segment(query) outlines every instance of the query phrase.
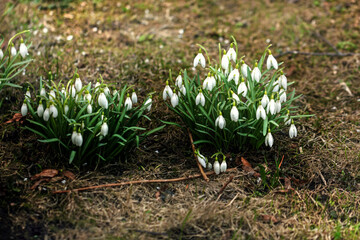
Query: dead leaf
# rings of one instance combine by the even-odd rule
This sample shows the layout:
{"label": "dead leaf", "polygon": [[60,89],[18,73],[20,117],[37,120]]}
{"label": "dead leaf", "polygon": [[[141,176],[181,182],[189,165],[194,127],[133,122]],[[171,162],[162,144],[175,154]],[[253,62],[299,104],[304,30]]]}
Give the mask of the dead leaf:
{"label": "dead leaf", "polygon": [[75,180],[76,177],[75,176],[73,173],[67,170],[63,172],[63,175],[71,180]]}
{"label": "dead leaf", "polygon": [[261,175],[253,169],[251,165],[245,158],[241,157],[241,161],[243,165],[243,170],[251,175],[255,176],[256,177],[260,177]]}
{"label": "dead leaf", "polygon": [[241,161],[243,165],[251,168],[253,167],[251,165],[245,158],[241,157]]}
{"label": "dead leaf", "polygon": [[279,222],[281,220],[276,219],[276,217],[272,215],[261,215],[262,220],[265,222],[271,222],[275,223],[275,224]]}
{"label": "dead leaf", "polygon": [[15,113],[12,119],[9,120],[4,123],[5,124],[9,124],[15,122],[20,122],[22,125],[23,121],[23,118],[24,118],[21,113]]}
{"label": "dead leaf", "polygon": [[40,183],[44,182],[48,182],[52,179],[48,178],[43,178],[41,179],[40,179],[34,183],[32,187],[29,189],[34,190],[38,185],[39,187]]}
{"label": "dead leaf", "polygon": [[156,200],[160,201],[161,197],[160,199],[161,195],[161,192],[159,191],[157,191],[155,195],[156,199]]}
{"label": "dead leaf", "polygon": [[51,178],[57,175],[58,174],[58,170],[54,169],[47,169],[43,170],[41,173],[34,175],[31,179],[31,180],[35,180],[41,178]]}

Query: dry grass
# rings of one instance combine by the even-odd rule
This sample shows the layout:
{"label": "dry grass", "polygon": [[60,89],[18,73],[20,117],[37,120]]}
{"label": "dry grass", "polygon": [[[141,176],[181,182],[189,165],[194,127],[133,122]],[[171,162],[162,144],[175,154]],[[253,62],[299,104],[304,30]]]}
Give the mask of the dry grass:
{"label": "dry grass", "polygon": [[[241,154],[254,166],[262,165],[274,173],[276,169],[275,162],[285,156],[280,175],[306,181],[301,185],[291,185],[296,190],[281,194],[284,182],[270,190],[256,179],[239,168],[234,179],[219,197],[218,192],[231,174],[210,177],[211,181],[207,183],[200,179],[170,184],[147,184],[52,196],[51,191],[56,189],[73,188],[129,180],[171,178],[197,173],[187,135],[171,126],[152,137],[122,165],[112,164],[95,170],[85,169],[77,170],[61,162],[61,157],[49,153],[47,146],[36,142],[36,138],[16,125],[1,125],[2,140],[0,144],[0,220],[1,238],[30,239],[40,238],[63,239],[303,239],[358,239],[360,235],[359,203],[360,195],[360,143],[359,132],[360,66],[359,55],[341,58],[298,56],[285,55],[279,58],[285,65],[289,79],[296,81],[295,89],[304,96],[297,102],[302,112],[316,115],[298,124],[300,137],[290,141],[280,135],[273,150],[248,151]],[[359,53],[359,49],[349,47],[343,42],[350,42],[355,46],[360,47],[359,7],[355,1],[310,1],[291,3],[265,1],[188,1],[184,2],[142,1],[124,1],[120,3],[110,0],[99,3],[95,1],[53,3],[49,1],[38,3],[20,3],[6,17],[0,27],[0,32],[9,35],[22,28],[40,29],[32,38],[33,45],[32,52],[37,62],[27,70],[27,76],[18,80],[25,85],[27,81],[36,85],[36,79],[50,70],[59,73],[58,79],[68,79],[77,67],[84,81],[94,81],[99,74],[117,84],[124,82],[135,84],[142,92],[161,91],[170,67],[174,72],[189,66],[199,44],[205,45],[215,58],[219,40],[227,49],[229,36],[233,34],[240,44],[240,49],[249,59],[260,56],[262,49],[271,41],[275,55],[291,49],[312,52],[334,51],[329,45],[314,35],[316,31],[342,51]],[[73,170],[77,177],[75,181],[45,183],[34,191],[29,189],[34,182],[24,180],[48,167]],[[1,110],[3,123],[21,104],[21,90],[2,91],[1,96],[16,96],[5,100]],[[175,120],[161,101],[156,99],[152,117],[167,120]],[[178,37],[180,28],[185,30],[182,39]],[[235,161],[230,161],[230,167],[239,167]],[[68,35],[73,35],[73,41],[65,40]],[[46,35],[43,31],[43,26],[50,30]],[[152,125],[161,124],[155,119]],[[230,153],[234,158],[239,153]],[[350,88],[351,95],[344,87]]]}

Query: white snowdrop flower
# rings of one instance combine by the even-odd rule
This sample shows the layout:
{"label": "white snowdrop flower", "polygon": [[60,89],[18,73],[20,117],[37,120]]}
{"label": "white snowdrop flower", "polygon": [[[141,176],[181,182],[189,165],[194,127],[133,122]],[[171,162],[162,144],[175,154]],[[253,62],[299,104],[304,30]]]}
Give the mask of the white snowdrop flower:
{"label": "white snowdrop flower", "polygon": [[171,103],[174,108],[178,105],[179,101],[178,95],[174,92],[173,93],[171,99]]}
{"label": "white snowdrop flower", "polygon": [[26,116],[28,112],[28,107],[26,103],[26,99],[22,105],[21,110],[21,112],[22,116]]}
{"label": "white snowdrop flower", "polygon": [[204,108],[205,102],[205,98],[204,93],[203,95],[201,88],[196,98],[196,102],[195,100],[196,105],[197,105],[201,104]]}
{"label": "white snowdrop flower", "polygon": [[220,166],[220,172],[226,172],[227,168],[227,165],[226,160],[223,160]]}
{"label": "white snowdrop flower", "polygon": [[88,114],[91,114],[92,112],[92,104],[91,106],[90,102],[88,102],[87,111]]}
{"label": "white snowdrop flower", "polygon": [[274,83],[272,92],[278,92],[280,88],[279,84],[279,80],[276,80]]}
{"label": "white snowdrop flower", "polygon": [[233,43],[231,43],[230,47],[227,53],[229,60],[231,60],[235,63],[236,63],[236,59],[237,57],[235,49],[233,47]]}
{"label": "white snowdrop flower", "polygon": [[274,139],[270,131],[268,131],[268,133],[265,138],[265,145],[270,147],[270,149],[273,145],[274,141]]}
{"label": "white snowdrop flower", "polygon": [[180,89],[180,92],[184,95],[186,95],[186,89],[184,85],[182,85]]}
{"label": "white snowdrop flower", "polygon": [[269,55],[267,59],[267,67],[268,71],[272,66],[274,69],[278,69],[278,63],[277,61],[273,56],[270,50],[268,50]]}
{"label": "white snowdrop flower", "polygon": [[79,147],[81,147],[83,143],[83,139],[82,134],[81,135],[80,129],[79,129],[76,135],[75,140],[75,145]]}
{"label": "white snowdrop flower", "polygon": [[42,117],[44,112],[44,108],[41,99],[37,108],[37,115],[41,118]]}
{"label": "white snowdrop flower", "polygon": [[146,107],[147,111],[150,111],[151,109],[152,104],[152,100],[151,95],[146,101],[144,105],[149,105]]}
{"label": "white snowdrop flower", "polygon": [[276,113],[280,113],[281,109],[281,104],[280,99],[279,97],[275,103]]}
{"label": "white snowdrop flower", "polygon": [[239,85],[237,92],[240,96],[241,93],[243,97],[246,97],[248,90],[246,85],[244,81],[244,79],[242,76],[242,80],[240,84]]}
{"label": "white snowdrop flower", "polygon": [[71,140],[74,145],[75,145],[75,141],[77,133],[76,128],[75,126],[74,128],[71,136]]}
{"label": "white snowdrop flower", "polygon": [[198,151],[197,156],[198,161],[205,169],[206,167],[207,163],[206,165],[207,160],[206,157],[201,154],[200,151]]}
{"label": "white snowdrop flower", "polygon": [[0,49],[0,61],[4,56],[2,49]]}
{"label": "white snowdrop flower", "polygon": [[212,90],[216,85],[216,80],[214,76],[210,76],[208,88],[209,91],[213,91]]}
{"label": "white snowdrop flower", "polygon": [[48,121],[50,117],[50,111],[49,107],[47,107],[44,112],[43,117],[44,121]]}
{"label": "white snowdrop flower", "polygon": [[135,104],[138,102],[138,99],[135,91],[133,91],[131,97],[131,99],[134,105]]}
{"label": "white snowdrop flower", "polygon": [[183,83],[181,74],[180,72],[177,78],[176,77],[175,85],[179,87],[180,89],[183,84],[182,81]]}
{"label": "white snowdrop flower", "polygon": [[236,68],[231,71],[228,77],[228,82],[231,82],[229,81],[234,80],[235,84],[238,85],[240,74],[238,69],[238,65],[237,64]]}
{"label": "white snowdrop flower", "polygon": [[106,95],[109,95],[110,93],[110,89],[106,86],[103,91],[104,91],[105,96]]}
{"label": "white snowdrop flower", "polygon": [[268,105],[269,101],[270,101],[268,95],[267,97],[267,93],[266,90],[262,98],[261,103],[264,108]]}
{"label": "white snowdrop flower", "polygon": [[127,97],[125,101],[124,105],[127,111],[128,110],[132,109],[132,101],[128,93],[127,96]]}
{"label": "white snowdrop flower", "polygon": [[65,98],[67,97],[67,93],[64,86],[63,85],[61,92]]}
{"label": "white snowdrop flower", "polygon": [[50,99],[51,100],[55,100],[56,96],[56,95],[55,91],[51,88],[49,95]]}
{"label": "white snowdrop flower", "polygon": [[101,127],[101,135],[105,137],[108,133],[109,127],[108,129],[108,124],[105,122],[104,122]]}
{"label": "white snowdrop flower", "polygon": [[24,43],[22,37],[21,39],[21,43],[19,48],[19,52],[23,59],[24,58],[25,58],[28,53],[28,49],[26,45]]}
{"label": "white snowdrop flower", "polygon": [[286,102],[287,97],[286,92],[283,88],[281,88],[279,93],[280,95],[280,102],[282,103]]}
{"label": "white snowdrop flower", "polygon": [[217,174],[219,174],[221,170],[220,169],[220,165],[218,160],[216,159],[214,163],[214,170],[215,174],[219,175]]}
{"label": "white snowdrop flower", "polygon": [[46,95],[46,91],[44,87],[42,88],[41,88],[40,92],[40,96],[41,96],[45,97]]}
{"label": "white snowdrop flower", "polygon": [[238,122],[239,118],[239,112],[236,106],[235,105],[235,101],[234,103],[230,113],[230,117],[232,121],[237,122]]}
{"label": "white snowdrop flower", "polygon": [[204,88],[202,89],[208,89],[208,87],[210,83],[209,80],[210,82],[210,72],[209,72],[203,83],[202,87]]}
{"label": "white snowdrop flower", "polygon": [[70,94],[72,98],[75,98],[76,94],[76,90],[74,85],[71,85],[69,91]]}
{"label": "white snowdrop flower", "polygon": [[108,101],[104,93],[105,92],[101,92],[98,98],[98,104],[105,109],[109,108],[108,107]]}
{"label": "white snowdrop flower", "polygon": [[273,116],[276,112],[276,105],[274,99],[274,97],[272,96],[270,101],[268,105],[267,106],[266,112],[268,113],[270,112]]}
{"label": "white snowdrop flower", "polygon": [[196,67],[199,63],[200,63],[200,64],[204,69],[206,65],[206,61],[204,56],[201,52],[201,49],[199,49],[199,53],[197,55],[194,59],[193,65],[195,69]]}
{"label": "white snowdrop flower", "polygon": [[69,106],[67,104],[64,106],[64,110],[65,116],[67,114],[69,110]]}
{"label": "white snowdrop flower", "polygon": [[236,102],[238,105],[240,103],[240,99],[236,93],[234,93],[231,89],[232,97]]}
{"label": "white snowdrop flower", "polygon": [[219,127],[220,129],[224,129],[226,126],[226,121],[224,117],[223,118],[221,111],[220,114],[217,118],[215,122],[215,126]]}
{"label": "white snowdrop flower", "polygon": [[266,118],[266,113],[264,108],[260,102],[256,112],[256,117],[258,121],[260,118],[261,117],[264,121]]}
{"label": "white snowdrop flower", "polygon": [[58,115],[58,111],[54,104],[51,104],[49,110],[50,116],[51,114],[53,118],[56,118]]}
{"label": "white snowdrop flower", "polygon": [[167,100],[168,97],[170,100],[173,94],[173,92],[168,84],[168,81],[166,81],[166,85],[163,91],[163,99],[166,100]]}
{"label": "white snowdrop flower", "polygon": [[84,97],[89,103],[91,103],[92,97],[88,90],[87,89]]}
{"label": "white snowdrop flower", "polygon": [[261,73],[259,68],[258,67],[257,61],[255,64],[255,68],[253,69],[251,73],[251,77],[253,81],[259,82],[261,78]]}
{"label": "white snowdrop flower", "polygon": [[243,61],[242,60],[241,70],[242,76],[245,78],[247,78],[248,74],[248,68],[250,72],[251,70],[247,64]]}
{"label": "white snowdrop flower", "polygon": [[230,65],[228,54],[227,56],[225,49],[222,57],[221,64],[221,65],[224,70],[229,70],[229,63]]}
{"label": "white snowdrop flower", "polygon": [[79,75],[77,75],[77,77],[75,81],[75,86],[76,92],[79,92],[82,88],[82,82],[79,77]]}
{"label": "white snowdrop flower", "polygon": [[289,130],[289,137],[292,138],[297,136],[297,130],[295,124],[294,126],[294,122],[293,119]]}
{"label": "white snowdrop flower", "polygon": [[207,162],[207,166],[205,167],[209,170],[212,170],[212,164],[209,162]]}
{"label": "white snowdrop flower", "polygon": [[14,58],[16,56],[17,52],[16,48],[15,47],[13,43],[11,49],[11,54]]}
{"label": "white snowdrop flower", "polygon": [[282,86],[286,91],[287,89],[287,78],[283,73],[281,70],[281,74],[278,80],[279,81],[279,85]]}
{"label": "white snowdrop flower", "polygon": [[25,94],[25,97],[29,99],[31,99],[31,95],[30,90],[28,87],[27,90]]}
{"label": "white snowdrop flower", "polygon": [[99,91],[101,83],[100,85],[100,83],[98,79],[97,81],[94,88],[95,88],[95,92]]}
{"label": "white snowdrop flower", "polygon": [[285,115],[284,121],[285,125],[290,125],[291,124],[291,120],[289,115],[290,113],[290,112],[288,109],[286,116]]}

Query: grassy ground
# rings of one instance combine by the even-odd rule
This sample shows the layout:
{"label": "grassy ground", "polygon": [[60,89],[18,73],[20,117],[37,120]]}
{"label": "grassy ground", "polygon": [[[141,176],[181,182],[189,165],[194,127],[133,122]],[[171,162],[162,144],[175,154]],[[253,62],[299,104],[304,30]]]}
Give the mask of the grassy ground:
{"label": "grassy ground", "polygon": [[[3,3],[0,9],[10,9],[1,22],[0,31],[5,37],[23,29],[33,29],[31,53],[36,60],[17,81],[25,86],[28,82],[36,85],[39,77],[50,71],[58,73],[58,79],[69,79],[77,67],[84,81],[95,81],[99,74],[118,84],[124,82],[135,84],[141,93],[162,90],[170,68],[175,72],[185,67],[189,68],[198,48],[196,44],[203,44],[215,59],[219,40],[227,49],[232,34],[240,45],[240,52],[249,59],[258,58],[268,43],[272,43],[273,52],[285,65],[288,78],[295,81],[296,92],[304,95],[297,102],[302,112],[316,115],[298,122],[299,138],[289,141],[279,135],[272,150],[263,149],[238,153],[228,153],[234,157],[243,156],[258,170],[260,164],[273,174],[277,173],[275,163],[285,156],[279,174],[283,177],[278,184],[269,188],[258,182],[257,178],[242,169],[237,160],[229,162],[230,167],[238,167],[236,172],[211,176],[209,184],[200,179],[168,184],[144,184],[66,194],[52,195],[51,190],[69,189],[128,180],[170,178],[195,174],[199,171],[192,157],[191,147],[186,134],[171,126],[152,137],[131,156],[125,165],[114,164],[96,169],[74,169],[52,153],[47,146],[36,141],[36,137],[15,124],[1,125],[0,161],[0,239],[87,239],[306,239],[360,239],[360,194],[360,74],[360,55],[340,57],[281,54],[287,51],[318,52],[335,52],[334,47],[341,52],[360,53],[360,8],[356,0],[340,1],[208,1],[97,1],[69,1],[55,2],[42,0],[34,2]],[[34,190],[29,190],[33,183],[30,177],[46,168],[66,169],[76,174],[74,181],[44,183]],[[1,123],[7,120],[21,107],[23,90],[6,89],[0,94],[5,100],[1,110]],[[152,117],[154,126],[159,125],[158,119],[175,119],[156,96]],[[292,181],[293,191],[285,192],[284,177],[298,179]],[[232,174],[234,179],[220,196],[218,192]]]}

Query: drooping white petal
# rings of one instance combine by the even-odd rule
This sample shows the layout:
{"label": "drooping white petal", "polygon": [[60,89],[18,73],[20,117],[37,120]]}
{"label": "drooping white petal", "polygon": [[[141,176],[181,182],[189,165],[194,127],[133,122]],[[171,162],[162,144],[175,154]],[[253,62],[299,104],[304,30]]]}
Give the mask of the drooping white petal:
{"label": "drooping white petal", "polygon": [[82,88],[82,83],[80,79],[81,78],[76,78],[75,82],[75,86],[76,92],[79,92]]}
{"label": "drooping white petal", "polygon": [[261,103],[264,108],[268,105],[269,101],[270,101],[269,98],[266,93],[265,93],[263,97],[262,98]]}
{"label": "drooping white petal", "polygon": [[50,116],[51,114],[53,118],[56,118],[58,115],[58,111],[56,107],[52,104],[51,106],[50,104],[50,108],[49,110]]}
{"label": "drooping white petal", "polygon": [[48,108],[46,108],[44,112],[43,117],[44,121],[48,121],[50,117],[50,109]]}
{"label": "drooping white petal", "polygon": [[264,121],[266,118],[266,113],[264,108],[260,103],[259,105],[256,112],[256,117],[258,121],[260,118],[261,117]]}
{"label": "drooping white petal", "polygon": [[246,97],[248,90],[246,85],[245,82],[241,82],[238,88],[237,92],[240,96],[240,94],[244,97]]}
{"label": "drooping white petal", "polygon": [[1,61],[4,55],[2,49],[0,49],[0,59]]}
{"label": "drooping white petal", "polygon": [[163,99],[166,100],[167,100],[168,97],[170,100],[173,94],[173,91],[171,89],[169,85],[166,85],[163,91]]}
{"label": "drooping white petal", "polygon": [[108,101],[104,93],[102,92],[101,92],[98,98],[98,104],[105,109],[109,108],[108,107]]}
{"label": "drooping white petal", "polygon": [[223,117],[221,113],[216,120],[215,123],[216,127],[217,125],[220,129],[224,129],[226,125],[226,121],[224,117]]}
{"label": "drooping white petal", "polygon": [[92,105],[89,103],[87,107],[87,113],[90,114],[92,113]]}
{"label": "drooping white petal", "polygon": [[274,55],[270,54],[267,59],[267,69],[270,69],[272,66],[274,69],[278,69],[278,65],[277,60],[272,56]]}
{"label": "drooping white petal", "polygon": [[259,82],[261,78],[261,73],[259,68],[257,67],[255,67],[252,72],[251,75],[253,81]]}
{"label": "drooping white petal", "polygon": [[196,68],[196,67],[200,62],[200,65],[204,68],[205,68],[206,62],[205,58],[202,53],[198,53],[196,57],[194,59],[194,68]]}
{"label": "drooping white petal", "polygon": [[105,137],[108,133],[109,127],[108,129],[108,124],[105,122],[104,122],[101,127],[101,135]]}
{"label": "drooping white petal", "polygon": [[234,80],[235,84],[237,85],[239,81],[240,74],[238,69],[236,67],[235,69],[231,71],[228,77],[228,81]]}
{"label": "drooping white petal", "polygon": [[233,92],[232,93],[232,97],[236,102],[238,105],[240,102],[240,100],[237,94]]}
{"label": "drooping white petal", "polygon": [[230,117],[232,121],[237,122],[238,122],[239,118],[239,112],[236,106],[233,106],[230,113]]}
{"label": "drooping white petal", "polygon": [[225,53],[222,57],[221,65],[224,70],[228,70],[229,68],[229,59],[227,55]]}
{"label": "drooping white petal", "polygon": [[14,58],[16,56],[17,52],[16,48],[13,46],[11,48],[11,54]]}
{"label": "drooping white petal", "polygon": [[44,96],[46,96],[46,92],[45,88],[41,88],[40,92],[40,96],[46,97]]}
{"label": "drooping white petal", "polygon": [[282,87],[279,94],[280,94],[280,102],[282,103],[286,102],[287,96],[285,91]]}
{"label": "drooping white petal", "polygon": [[230,60],[231,60],[236,63],[236,57],[237,59],[236,50],[235,52],[234,48],[229,48],[228,52],[227,50],[227,55],[229,59]]}
{"label": "drooping white petal", "polygon": [[182,85],[183,85],[182,82],[182,76],[179,74],[177,78],[176,77],[175,85],[179,87],[180,89]]}
{"label": "drooping white petal", "polygon": [[274,140],[272,135],[271,132],[268,132],[268,133],[265,138],[265,145],[271,147],[273,146]]}
{"label": "drooping white petal", "polygon": [[150,111],[151,110],[152,102],[152,98],[148,98],[145,103],[144,105],[147,105],[146,109],[148,110],[146,111]]}
{"label": "drooping white petal", "polygon": [[76,145],[76,141],[75,143],[76,139],[77,133],[75,129],[72,133],[71,138],[72,143],[75,145]]}
{"label": "drooping white petal", "polygon": [[42,103],[39,103],[37,110],[37,115],[41,118],[42,117],[44,112],[44,108]]}
{"label": "drooping white petal", "polygon": [[175,93],[174,92],[171,98],[171,103],[174,108],[178,105],[179,101],[178,95]]}
{"label": "drooping white petal", "polygon": [[23,59],[24,58],[25,58],[28,53],[28,50],[25,44],[23,43],[20,44],[19,52]]}
{"label": "drooping white petal", "polygon": [[276,110],[275,113],[280,113],[281,109],[281,103],[279,98],[275,103]]}
{"label": "drooping white petal", "polygon": [[218,175],[220,172],[220,165],[218,160],[217,159],[214,163],[214,172]]}
{"label": "drooping white petal", "polygon": [[251,68],[250,70],[249,67],[247,64],[243,63],[241,67],[241,72],[243,77],[246,78],[247,78],[248,74],[248,68],[251,72]]}
{"label": "drooping white petal", "polygon": [[281,85],[286,91],[287,89],[287,78],[284,74],[280,75],[279,80],[280,87]]}
{"label": "drooping white petal", "polygon": [[128,110],[132,109],[132,101],[130,97],[128,96],[125,101],[124,107],[125,105],[126,110]]}
{"label": "drooping white petal", "polygon": [[206,165],[207,160],[206,157],[201,154],[199,153],[201,152],[198,152],[197,157],[198,160],[201,165],[205,168],[206,168],[207,163]]}
{"label": "drooping white petal", "polygon": [[297,136],[297,130],[294,124],[292,123],[289,130],[289,137],[292,138]]}
{"label": "drooping white petal", "polygon": [[65,105],[64,108],[64,113],[67,114],[69,110],[69,106],[67,105]]}
{"label": "drooping white petal", "polygon": [[270,112],[273,116],[276,112],[275,113],[276,107],[274,99],[271,99],[268,105],[267,106],[267,111],[265,112],[269,113]]}
{"label": "drooping white petal", "polygon": [[28,112],[28,108],[26,103],[25,102],[22,104],[21,111],[22,116],[26,116]]}
{"label": "drooping white petal", "polygon": [[227,164],[225,160],[223,160],[220,166],[220,172],[226,172],[227,168]]}

